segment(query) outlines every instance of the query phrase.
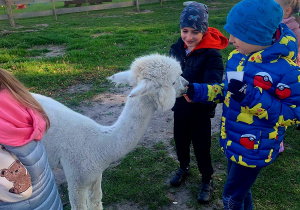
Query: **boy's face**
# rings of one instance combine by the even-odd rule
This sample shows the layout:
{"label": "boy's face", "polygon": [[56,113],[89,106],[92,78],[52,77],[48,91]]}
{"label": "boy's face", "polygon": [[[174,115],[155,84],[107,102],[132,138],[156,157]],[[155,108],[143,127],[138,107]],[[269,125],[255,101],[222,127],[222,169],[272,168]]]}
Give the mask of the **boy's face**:
{"label": "boy's face", "polygon": [[181,29],[181,37],[184,42],[187,46],[187,50],[192,50],[199,44],[203,37],[203,34],[200,32],[190,27],[185,27]]}
{"label": "boy's face", "polygon": [[229,42],[233,44],[240,53],[243,54],[247,55],[253,52],[256,52],[264,49],[270,46],[261,46],[257,45],[249,44],[245,42],[244,42],[230,34]]}

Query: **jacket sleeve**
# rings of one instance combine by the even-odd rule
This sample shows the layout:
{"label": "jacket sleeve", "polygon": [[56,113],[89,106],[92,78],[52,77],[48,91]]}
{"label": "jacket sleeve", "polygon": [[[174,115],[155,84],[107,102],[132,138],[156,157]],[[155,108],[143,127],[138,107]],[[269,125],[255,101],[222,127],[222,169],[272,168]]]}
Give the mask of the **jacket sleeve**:
{"label": "jacket sleeve", "polygon": [[280,126],[289,126],[297,123],[300,119],[300,71],[293,71],[289,73],[287,73],[282,79],[280,84],[279,82],[275,91],[276,95],[275,97],[266,91],[259,87],[248,86],[246,92],[246,96],[240,105],[246,107],[254,113],[260,118],[264,118],[273,124],[277,124]]}
{"label": "jacket sleeve", "polygon": [[223,80],[223,83],[219,84],[218,83],[212,84],[205,84],[193,83],[194,85],[194,90],[195,92],[192,101],[197,102],[199,102],[211,104],[215,104],[222,103],[224,100],[224,92],[223,94],[225,83],[227,81]]}

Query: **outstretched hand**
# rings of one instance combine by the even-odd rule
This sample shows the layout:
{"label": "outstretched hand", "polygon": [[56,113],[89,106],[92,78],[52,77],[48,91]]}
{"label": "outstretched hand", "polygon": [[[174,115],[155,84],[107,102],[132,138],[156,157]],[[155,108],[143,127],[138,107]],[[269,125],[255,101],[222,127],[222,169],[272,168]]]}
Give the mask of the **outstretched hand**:
{"label": "outstretched hand", "polygon": [[194,87],[193,83],[191,83],[187,86],[187,90],[186,94],[183,94],[183,95],[187,102],[192,103],[193,103],[192,99],[194,98],[195,90],[194,92]]}
{"label": "outstretched hand", "polygon": [[187,102],[192,103],[194,102],[190,99],[189,98],[187,95],[188,94],[183,94],[183,95]]}
{"label": "outstretched hand", "polygon": [[232,92],[231,93],[231,98],[240,103],[244,100],[246,92],[247,86],[247,84],[241,81],[235,79],[231,79],[228,85],[228,91]]}

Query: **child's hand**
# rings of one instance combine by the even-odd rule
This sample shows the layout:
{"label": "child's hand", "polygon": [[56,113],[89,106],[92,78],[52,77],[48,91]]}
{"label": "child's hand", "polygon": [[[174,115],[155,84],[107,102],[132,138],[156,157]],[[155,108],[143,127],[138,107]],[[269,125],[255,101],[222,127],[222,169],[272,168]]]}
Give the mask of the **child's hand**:
{"label": "child's hand", "polygon": [[187,102],[191,103],[195,103],[190,99],[189,98],[187,95],[188,94],[183,94],[183,95]]}
{"label": "child's hand", "polygon": [[238,80],[234,79],[231,79],[229,84],[228,85],[228,92],[229,90],[232,94],[231,93],[231,98],[240,103],[244,100],[246,92],[247,86],[247,84]]}
{"label": "child's hand", "polygon": [[194,98],[195,91],[194,90],[194,86],[191,82],[187,87],[187,91],[185,95],[184,93],[183,95],[185,98],[187,102],[191,103],[194,101],[190,100]]}

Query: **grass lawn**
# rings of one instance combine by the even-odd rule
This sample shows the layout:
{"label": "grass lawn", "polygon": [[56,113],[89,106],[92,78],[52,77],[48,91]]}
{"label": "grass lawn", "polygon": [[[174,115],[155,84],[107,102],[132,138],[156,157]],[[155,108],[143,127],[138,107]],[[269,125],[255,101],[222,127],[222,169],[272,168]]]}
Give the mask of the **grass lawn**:
{"label": "grass lawn", "polygon": [[[136,8],[132,7],[62,15],[58,15],[58,20],[54,20],[53,16],[15,20],[16,27],[11,29],[9,20],[0,20],[0,67],[9,70],[33,92],[39,93],[50,96],[63,103],[74,108],[83,100],[87,100],[109,88],[104,78],[114,73],[128,69],[132,61],[137,57],[152,53],[158,53],[167,54],[171,44],[175,42],[180,36],[179,25],[179,17],[182,10],[184,1],[174,0],[163,3],[163,7],[158,4],[140,5],[140,13],[136,12]],[[170,189],[168,182],[170,175],[177,167],[177,162],[166,153],[165,145],[160,143],[152,148],[140,147],[125,157],[118,166],[112,167],[104,173],[103,178],[104,206],[119,203],[137,203],[141,208],[160,209],[173,205],[168,195]],[[265,209],[289,209],[300,210],[300,132],[290,127],[285,137],[286,149],[274,163],[263,170],[253,188],[255,210]],[[209,22],[211,27],[217,28],[227,37],[228,33],[223,29],[228,12],[238,0],[202,0],[209,8]],[[212,155],[213,164],[216,171],[215,176],[215,192],[212,203],[217,205],[222,195],[222,190],[226,177],[226,160],[219,149],[217,133],[213,136]],[[192,163],[193,172],[186,186],[190,191],[192,195],[196,195],[199,189],[200,179],[194,159]],[[60,57],[46,57],[50,45],[63,48],[64,52]],[[86,85],[90,87],[88,91],[74,93],[67,90],[74,85]],[[187,206],[194,209],[205,209],[195,201],[192,196]],[[222,50],[224,65],[232,46]],[[37,10],[44,10],[49,5],[44,4]],[[0,8],[0,14],[5,14],[5,8]],[[57,4],[57,8],[64,6],[61,2]],[[28,6],[28,11],[34,11],[32,6]],[[66,196],[66,191],[64,187],[61,192]],[[70,209],[70,205],[66,205],[64,209]],[[64,196],[65,201],[69,200]],[[25,10],[15,12],[25,12]]]}

